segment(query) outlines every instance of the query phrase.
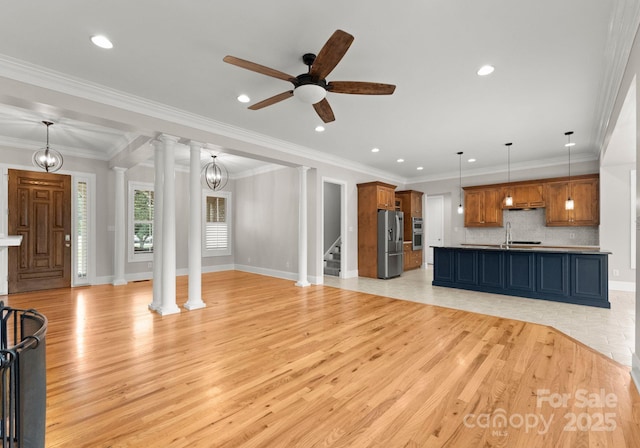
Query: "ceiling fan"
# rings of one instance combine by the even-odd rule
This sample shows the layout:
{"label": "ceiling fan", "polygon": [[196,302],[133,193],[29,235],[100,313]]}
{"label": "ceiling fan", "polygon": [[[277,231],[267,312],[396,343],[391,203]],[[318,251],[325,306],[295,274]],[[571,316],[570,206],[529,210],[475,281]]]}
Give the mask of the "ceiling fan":
{"label": "ceiling fan", "polygon": [[294,90],[289,90],[249,106],[250,110],[258,110],[295,96],[305,103],[312,104],[316,112],[325,123],[335,121],[335,116],[326,98],[327,92],[350,94],[379,95],[389,95],[393,93],[396,85],[369,82],[349,81],[335,81],[327,82],[326,78],[341,60],[354,40],[353,36],[341,30],[337,30],[331,36],[317,55],[310,53],[304,54],[302,58],[304,64],[308,66],[308,72],[295,76],[252,62],[228,55],[223,58],[224,62],[265,75],[291,82]]}

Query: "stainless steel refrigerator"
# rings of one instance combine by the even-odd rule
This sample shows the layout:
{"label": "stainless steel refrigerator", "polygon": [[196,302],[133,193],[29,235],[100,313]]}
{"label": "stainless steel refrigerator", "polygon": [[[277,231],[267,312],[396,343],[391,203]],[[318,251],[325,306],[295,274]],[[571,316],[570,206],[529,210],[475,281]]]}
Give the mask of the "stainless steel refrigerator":
{"label": "stainless steel refrigerator", "polygon": [[385,279],[400,276],[403,271],[403,251],[404,213],[398,211],[378,210],[378,278]]}

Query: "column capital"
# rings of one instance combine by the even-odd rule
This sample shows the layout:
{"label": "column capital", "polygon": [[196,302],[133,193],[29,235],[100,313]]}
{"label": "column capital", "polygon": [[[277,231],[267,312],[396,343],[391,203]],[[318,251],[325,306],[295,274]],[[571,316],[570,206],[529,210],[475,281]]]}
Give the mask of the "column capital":
{"label": "column capital", "polygon": [[122,167],[117,167],[118,166],[110,168],[117,173],[124,173],[129,169]]}
{"label": "column capital", "polygon": [[160,134],[157,139],[162,142],[166,144],[169,143],[174,144],[178,143],[179,139],[179,137],[174,136],[166,134]]}
{"label": "column capital", "polygon": [[200,142],[190,140],[188,144],[189,146],[191,151],[197,150],[200,151],[204,148],[205,144]]}

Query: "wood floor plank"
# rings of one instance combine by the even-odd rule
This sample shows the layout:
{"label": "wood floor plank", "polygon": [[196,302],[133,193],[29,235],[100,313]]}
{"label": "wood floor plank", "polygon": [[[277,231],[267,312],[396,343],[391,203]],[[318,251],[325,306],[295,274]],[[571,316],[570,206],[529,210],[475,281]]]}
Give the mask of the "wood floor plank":
{"label": "wood floor plank", "polygon": [[[116,287],[108,285],[10,295],[3,298],[10,307],[36,309],[50,319],[47,337],[47,447],[448,447],[544,447],[555,446],[640,447],[640,398],[626,368],[550,327],[321,286],[295,287],[290,281],[235,271],[203,274],[202,292],[206,308],[161,317],[146,308],[152,298],[152,282],[136,282]],[[615,394],[617,404],[610,408],[580,406],[580,393]],[[611,431],[595,427],[595,419],[603,412],[613,413]],[[187,277],[177,277],[178,304],[186,302]],[[569,414],[583,414],[580,428],[568,432]],[[552,420],[550,427],[519,425],[528,418]],[[568,396],[566,405],[551,407],[550,397]]]}

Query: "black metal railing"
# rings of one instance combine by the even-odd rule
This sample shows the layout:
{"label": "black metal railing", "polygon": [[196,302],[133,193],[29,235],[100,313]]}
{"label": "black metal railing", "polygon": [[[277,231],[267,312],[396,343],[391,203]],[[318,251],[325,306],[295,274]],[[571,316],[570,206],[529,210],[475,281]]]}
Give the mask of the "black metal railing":
{"label": "black metal railing", "polygon": [[2,441],[2,448],[43,448],[45,439],[46,387],[46,359],[45,355],[47,323],[46,317],[34,310],[23,310],[6,307],[0,300],[0,437]]}

